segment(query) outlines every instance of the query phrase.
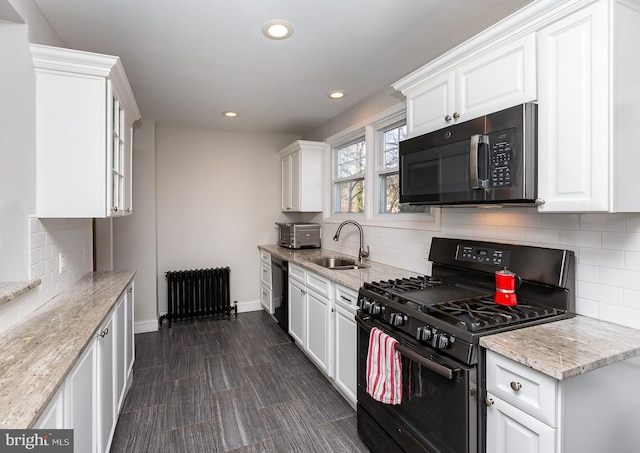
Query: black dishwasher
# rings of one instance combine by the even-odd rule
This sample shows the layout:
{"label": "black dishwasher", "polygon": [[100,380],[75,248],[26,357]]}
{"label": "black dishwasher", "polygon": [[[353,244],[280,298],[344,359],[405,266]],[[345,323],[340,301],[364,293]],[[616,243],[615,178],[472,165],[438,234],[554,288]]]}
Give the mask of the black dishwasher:
{"label": "black dishwasher", "polygon": [[272,256],[271,260],[272,268],[272,298],[276,321],[285,332],[288,332],[288,262],[284,260]]}

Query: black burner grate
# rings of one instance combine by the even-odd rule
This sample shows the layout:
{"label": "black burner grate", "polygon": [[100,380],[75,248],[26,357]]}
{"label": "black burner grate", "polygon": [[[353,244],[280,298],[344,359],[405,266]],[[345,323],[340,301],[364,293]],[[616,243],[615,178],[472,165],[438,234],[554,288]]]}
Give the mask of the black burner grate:
{"label": "black burner grate", "polygon": [[514,306],[507,306],[496,304],[493,299],[481,298],[473,298],[444,302],[426,307],[424,312],[471,332],[479,332],[489,329],[516,324],[532,320],[544,318],[561,314],[561,312],[553,307],[533,305],[523,301]]}

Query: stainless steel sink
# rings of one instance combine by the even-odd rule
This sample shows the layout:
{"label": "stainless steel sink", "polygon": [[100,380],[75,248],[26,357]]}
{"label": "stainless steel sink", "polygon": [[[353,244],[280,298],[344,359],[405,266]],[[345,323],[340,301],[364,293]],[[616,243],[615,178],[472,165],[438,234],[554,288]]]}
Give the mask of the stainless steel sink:
{"label": "stainless steel sink", "polygon": [[310,260],[313,263],[326,268],[334,270],[338,270],[361,269],[367,268],[370,266],[360,263],[355,260],[350,258],[336,257],[324,257]]}

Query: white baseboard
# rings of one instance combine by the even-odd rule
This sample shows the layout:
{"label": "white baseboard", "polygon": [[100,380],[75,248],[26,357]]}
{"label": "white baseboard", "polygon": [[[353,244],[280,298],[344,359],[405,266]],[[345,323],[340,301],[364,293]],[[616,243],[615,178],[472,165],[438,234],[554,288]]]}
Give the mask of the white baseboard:
{"label": "white baseboard", "polygon": [[260,301],[256,300],[257,301],[252,301],[238,302],[237,306],[238,308],[238,313],[250,312],[255,311],[259,311],[263,309],[263,308]]}
{"label": "white baseboard", "polygon": [[134,334],[152,332],[154,332],[158,330],[158,322],[157,320],[154,320],[150,321],[135,323],[134,326]]}

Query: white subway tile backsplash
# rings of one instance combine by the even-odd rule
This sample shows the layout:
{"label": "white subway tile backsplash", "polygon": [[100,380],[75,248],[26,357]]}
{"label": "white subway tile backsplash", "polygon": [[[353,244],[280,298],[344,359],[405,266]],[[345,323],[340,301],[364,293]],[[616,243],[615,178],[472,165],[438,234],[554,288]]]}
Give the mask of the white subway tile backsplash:
{"label": "white subway tile backsplash", "polygon": [[[535,208],[480,209],[467,208],[441,208],[441,231],[431,231],[365,226],[365,243],[371,246],[372,260],[426,274],[431,273],[431,265],[427,259],[432,236],[490,240],[573,250],[576,254],[576,313],[640,329],[640,214],[539,214]],[[358,236],[355,230],[338,243],[331,240],[335,230],[335,224],[323,236],[323,246],[354,256],[358,249]]]}
{"label": "white subway tile backsplash", "polygon": [[625,268],[625,253],[618,250],[611,250],[587,248],[580,248],[579,255],[579,260],[580,264],[587,265],[600,266],[612,268],[617,268],[621,269]]}
{"label": "white subway tile backsplash", "polygon": [[602,232],[602,247],[605,248],[617,250],[634,251],[640,251],[640,233],[632,233],[628,232],[624,233],[610,232]]}
{"label": "white subway tile backsplash", "polygon": [[563,230],[575,230],[579,229],[580,223],[579,219],[579,215],[575,214],[574,215],[566,214],[550,214],[542,217],[541,228],[553,228]]}
{"label": "white subway tile backsplash", "polygon": [[575,274],[577,279],[579,275],[579,280],[585,282],[598,283],[600,279],[599,274],[600,268],[595,265],[588,265],[580,264],[578,259],[576,266]]}
{"label": "white subway tile backsplash", "polygon": [[637,311],[628,308],[606,304],[600,304],[599,311],[599,320],[606,321],[630,327],[636,329],[640,329],[640,318]]}
{"label": "white subway tile backsplash", "polygon": [[560,230],[560,244],[564,246],[573,246],[582,247],[599,248],[602,243],[602,233],[593,231],[581,231],[575,230],[571,231],[565,230]]}
{"label": "white subway tile backsplash", "polygon": [[623,306],[627,308],[640,311],[640,291],[625,289],[623,292]]}
{"label": "white subway tile backsplash", "polygon": [[600,282],[605,285],[640,291],[640,272],[607,268],[600,268]]}
{"label": "white subway tile backsplash", "polygon": [[560,231],[556,229],[543,229],[525,228],[525,240],[527,243],[551,245],[556,247],[560,241]]}
{"label": "white subway tile backsplash", "polygon": [[621,252],[624,256],[624,268],[628,270],[640,271],[640,252],[634,252],[628,251],[630,252]]}
{"label": "white subway tile backsplash", "polygon": [[625,218],[624,214],[582,214],[580,217],[580,230],[603,231],[612,231],[625,232]]}
{"label": "white subway tile backsplash", "polygon": [[577,297],[575,301],[575,307],[576,313],[594,318],[599,318],[599,313],[600,303],[596,301],[585,299],[579,298]]}
{"label": "white subway tile backsplash", "polygon": [[625,231],[628,232],[633,233],[631,232],[636,232],[640,233],[640,214],[626,214],[625,217]]}
{"label": "white subway tile backsplash", "polygon": [[608,303],[614,305],[623,305],[623,289],[621,288],[581,281],[576,283],[576,295],[582,299],[586,299],[601,302]]}

